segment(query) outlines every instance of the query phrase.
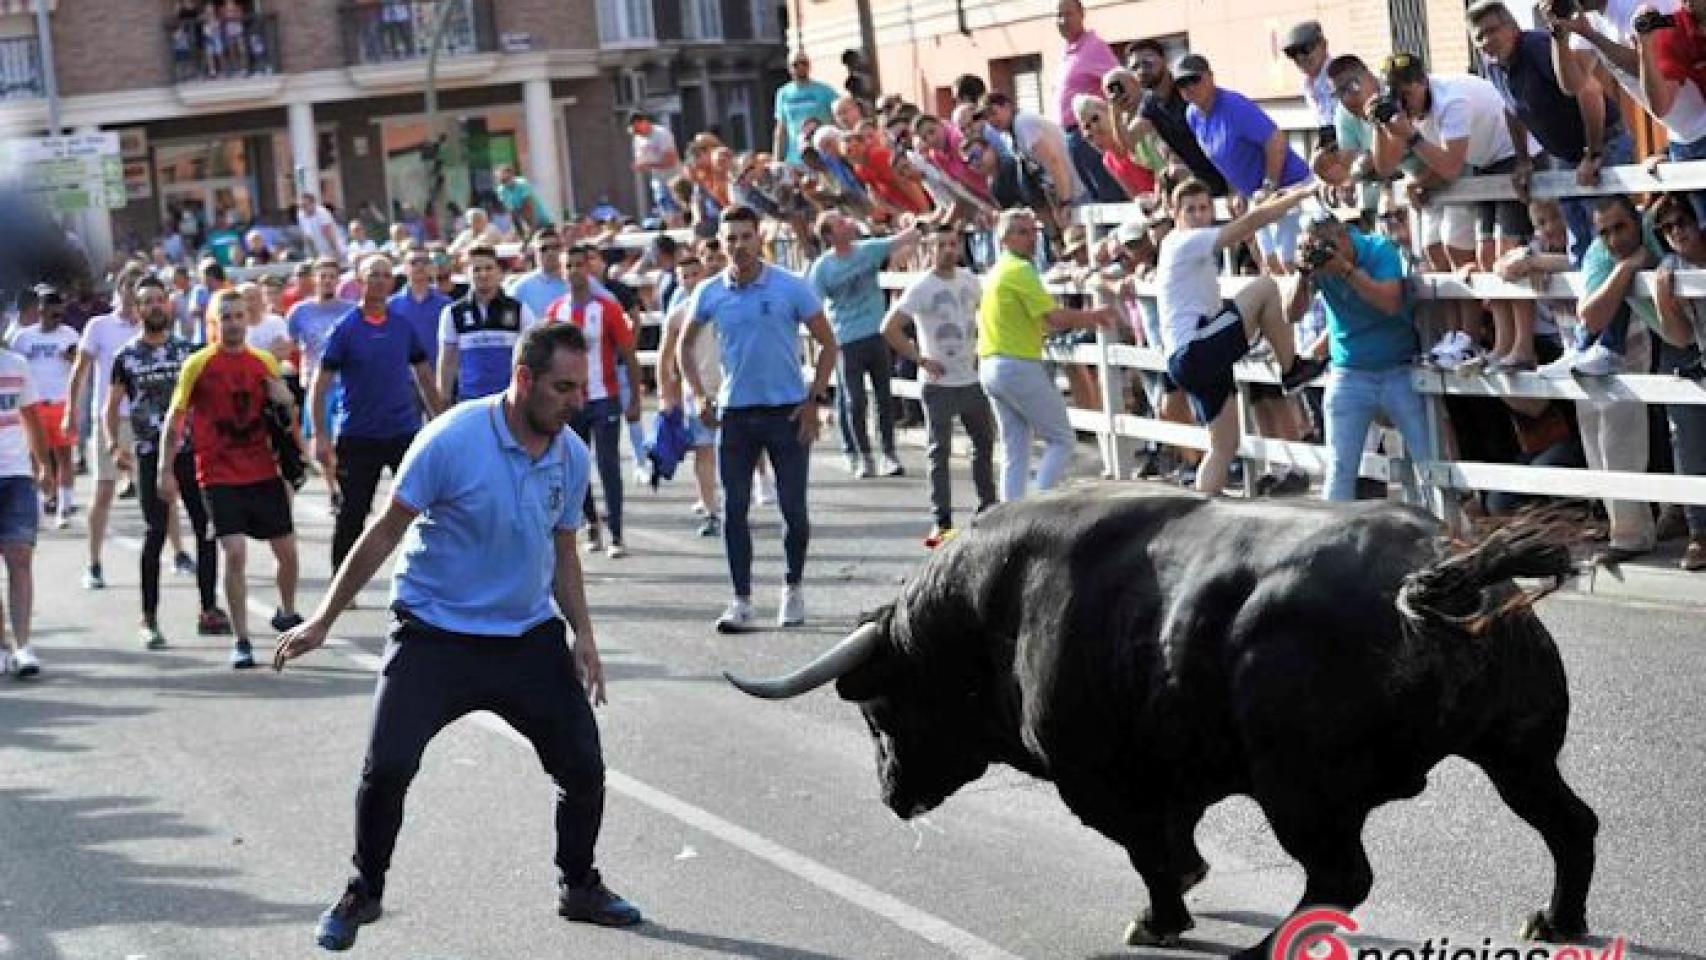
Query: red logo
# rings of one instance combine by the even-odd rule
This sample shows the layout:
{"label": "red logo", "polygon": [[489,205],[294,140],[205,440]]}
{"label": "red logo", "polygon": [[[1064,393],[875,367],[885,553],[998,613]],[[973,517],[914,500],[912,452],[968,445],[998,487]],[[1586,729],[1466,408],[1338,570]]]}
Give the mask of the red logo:
{"label": "red logo", "polygon": [[1287,920],[1275,933],[1270,952],[1270,960],[1351,960],[1350,948],[1337,931],[1356,933],[1361,928],[1354,918],[1339,910],[1328,908],[1315,908],[1298,913]]}

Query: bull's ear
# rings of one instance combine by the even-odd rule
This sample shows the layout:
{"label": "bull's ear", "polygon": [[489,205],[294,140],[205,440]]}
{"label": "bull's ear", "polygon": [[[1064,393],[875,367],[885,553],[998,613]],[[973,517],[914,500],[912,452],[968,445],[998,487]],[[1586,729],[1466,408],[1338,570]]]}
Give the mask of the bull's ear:
{"label": "bull's ear", "polygon": [[885,644],[879,646],[874,654],[858,667],[836,680],[837,694],[846,701],[860,703],[876,699],[890,692],[897,674],[899,657]]}

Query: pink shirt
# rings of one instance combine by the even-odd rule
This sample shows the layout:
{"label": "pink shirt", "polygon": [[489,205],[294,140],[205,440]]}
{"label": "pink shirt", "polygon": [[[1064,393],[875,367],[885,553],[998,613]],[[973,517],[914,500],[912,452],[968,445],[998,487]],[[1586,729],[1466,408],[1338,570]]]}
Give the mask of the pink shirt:
{"label": "pink shirt", "polygon": [[1077,40],[1066,45],[1059,87],[1057,121],[1063,129],[1074,129],[1078,124],[1072,106],[1073,97],[1081,93],[1102,97],[1102,79],[1107,72],[1120,66],[1110,46],[1091,30],[1086,29]]}

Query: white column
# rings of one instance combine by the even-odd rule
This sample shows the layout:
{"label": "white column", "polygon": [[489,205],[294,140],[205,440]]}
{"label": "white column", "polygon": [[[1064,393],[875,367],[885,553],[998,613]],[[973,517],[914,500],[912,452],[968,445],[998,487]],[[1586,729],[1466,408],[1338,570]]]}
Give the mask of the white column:
{"label": "white column", "polygon": [[[79,213],[73,218],[74,228],[83,241],[89,255],[90,262],[98,280],[114,256],[114,240],[110,209],[95,207]],[[75,132],[80,135],[93,135],[101,132],[98,126],[89,125],[77,128]]]}
{"label": "white column", "polygon": [[288,122],[293,168],[292,180],[298,195],[304,192],[312,193],[323,202],[325,198],[320,196],[320,172],[318,166],[318,140],[312,103],[296,102],[288,105]]}
{"label": "white column", "polygon": [[558,159],[556,109],[553,103],[550,80],[546,77],[526,80],[523,85],[525,127],[528,139],[526,176],[552,221],[560,220],[562,215],[562,169]]}

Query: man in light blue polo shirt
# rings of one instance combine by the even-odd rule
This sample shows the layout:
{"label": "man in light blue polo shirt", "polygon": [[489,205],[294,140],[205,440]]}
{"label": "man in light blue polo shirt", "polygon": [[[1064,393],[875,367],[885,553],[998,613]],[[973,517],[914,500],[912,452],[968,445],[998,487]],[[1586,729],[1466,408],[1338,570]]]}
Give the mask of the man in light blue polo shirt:
{"label": "man in light blue polo shirt", "polygon": [[[837,371],[837,414],[849,471],[862,480],[873,475],[900,476],[905,473],[896,455],[891,380],[893,357],[879,330],[888,304],[879,283],[879,274],[894,253],[910,251],[920,235],[914,226],[893,237],[863,239],[854,220],[830,210],[821,215],[815,228],[826,249],[808,269],[807,280],[823,303],[841,350]],[[876,401],[882,456],[880,465],[873,460],[867,424],[867,376]]]}
{"label": "man in light blue polo shirt", "polygon": [[[803,571],[810,534],[806,498],[810,444],[818,434],[820,410],[838,354],[834,333],[815,294],[803,279],[761,260],[757,212],[735,204],[724,211],[718,232],[731,263],[727,271],[700,284],[691,297],[681,350],[691,359],[695,342],[707,325],[713,328],[722,353],[723,381],[715,399],[708,398],[694,363],[682,364],[684,378],[699,403],[699,416],[706,426],[718,428],[718,465],[725,496],[724,540],[735,598],[716,623],[720,632],[739,632],[751,626],[751,538],[747,520],[753,472],[760,454],[765,453],[773,467],[782,515],[787,574],[777,621],[783,627],[804,624]],[[799,328],[805,325],[820,348],[811,386],[801,382]]]}
{"label": "man in light blue polo shirt", "polygon": [[[327,950],[353,947],[360,926],[380,918],[385,877],[402,819],[405,795],[427,744],[439,730],[468,712],[487,710],[503,718],[531,742],[557,789],[556,816],[559,914],[573,920],[623,927],[640,922],[640,911],[605,887],[593,862],[604,799],[604,768],[592,704],[605,701],[605,682],[588,612],[576,541],[589,474],[589,454],[567,426],[584,402],[588,373],[586,341],[578,326],[560,325],[530,329],[517,344],[511,381],[505,393],[464,403],[424,429],[404,460],[387,513],[363,534],[311,619],[279,637],[274,669],[323,645],[336,619],[401,542],[405,546],[393,578],[394,623],[387,646],[356,803],[355,874],[338,901],[320,916],[315,941]],[[563,617],[572,623],[576,641],[568,645]]]}

